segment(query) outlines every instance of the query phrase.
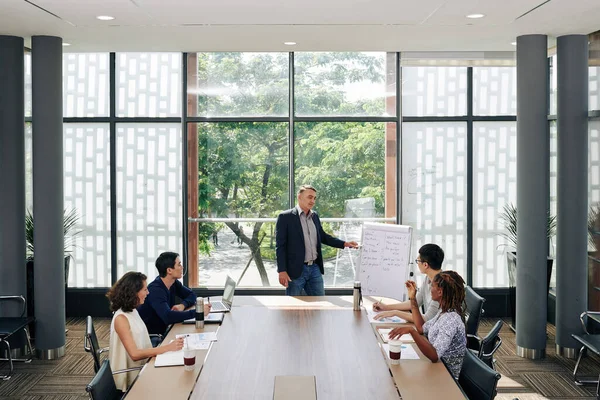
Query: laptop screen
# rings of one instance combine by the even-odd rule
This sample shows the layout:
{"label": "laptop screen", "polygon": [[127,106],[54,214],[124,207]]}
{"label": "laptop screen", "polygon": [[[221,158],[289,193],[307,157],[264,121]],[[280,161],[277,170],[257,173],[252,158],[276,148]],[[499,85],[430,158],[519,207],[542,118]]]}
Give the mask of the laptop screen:
{"label": "laptop screen", "polygon": [[226,282],[224,287],[223,298],[222,296],[223,303],[227,303],[227,304],[231,305],[233,300],[234,292],[236,286],[236,282],[229,276],[227,276]]}

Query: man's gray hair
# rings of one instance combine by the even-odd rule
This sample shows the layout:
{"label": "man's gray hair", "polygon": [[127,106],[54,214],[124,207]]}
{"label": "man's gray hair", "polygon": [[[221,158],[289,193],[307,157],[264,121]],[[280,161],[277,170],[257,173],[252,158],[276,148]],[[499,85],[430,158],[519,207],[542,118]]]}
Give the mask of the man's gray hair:
{"label": "man's gray hair", "polygon": [[315,192],[316,194],[317,190],[311,185],[301,185],[297,193],[298,195],[302,193],[307,190],[311,190]]}

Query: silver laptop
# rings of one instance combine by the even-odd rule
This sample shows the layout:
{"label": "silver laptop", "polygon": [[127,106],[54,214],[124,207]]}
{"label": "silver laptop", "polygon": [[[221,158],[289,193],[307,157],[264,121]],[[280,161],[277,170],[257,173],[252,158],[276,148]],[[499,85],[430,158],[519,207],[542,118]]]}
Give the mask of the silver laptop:
{"label": "silver laptop", "polygon": [[217,301],[211,302],[212,307],[210,313],[215,313],[230,312],[232,304],[236,285],[236,281],[229,276],[227,276],[224,288],[223,296],[221,301]]}

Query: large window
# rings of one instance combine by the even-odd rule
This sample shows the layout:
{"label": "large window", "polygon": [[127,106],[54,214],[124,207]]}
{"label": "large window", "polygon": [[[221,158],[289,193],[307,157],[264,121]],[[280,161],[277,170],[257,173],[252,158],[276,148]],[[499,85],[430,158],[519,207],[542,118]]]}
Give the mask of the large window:
{"label": "large window", "polygon": [[461,116],[467,114],[467,69],[463,67],[402,67],[402,74],[403,79],[402,88],[402,111],[404,116]]}

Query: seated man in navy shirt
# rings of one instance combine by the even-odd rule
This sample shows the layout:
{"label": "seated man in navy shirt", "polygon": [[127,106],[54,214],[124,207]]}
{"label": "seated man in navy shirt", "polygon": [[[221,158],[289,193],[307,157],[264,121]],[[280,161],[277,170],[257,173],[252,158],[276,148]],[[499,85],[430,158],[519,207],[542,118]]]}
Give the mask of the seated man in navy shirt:
{"label": "seated man in navy shirt", "polygon": [[[154,263],[160,275],[152,282],[148,286],[149,293],[143,304],[138,307],[139,314],[145,323],[150,334],[164,334],[169,324],[182,322],[187,319],[195,318],[195,304],[197,296],[188,288],[183,285],[179,280],[183,275],[183,267],[178,254],[173,252],[162,252]],[[205,315],[210,311],[210,304],[205,304]],[[176,305],[176,296],[183,302]]]}

